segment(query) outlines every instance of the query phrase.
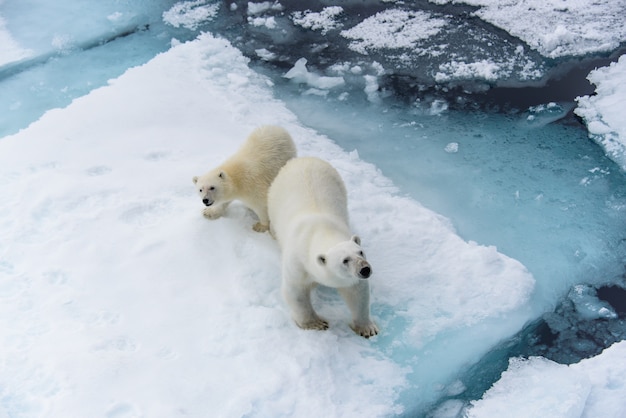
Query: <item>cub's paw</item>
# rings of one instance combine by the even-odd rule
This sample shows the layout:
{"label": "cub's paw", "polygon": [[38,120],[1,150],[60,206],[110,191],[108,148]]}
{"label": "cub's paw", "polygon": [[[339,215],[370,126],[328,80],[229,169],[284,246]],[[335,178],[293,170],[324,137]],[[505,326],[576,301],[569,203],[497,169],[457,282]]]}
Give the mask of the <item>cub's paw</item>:
{"label": "cub's paw", "polygon": [[379,330],[377,326],[374,322],[370,321],[369,323],[356,325],[356,324],[351,325],[351,329],[356,333],[364,338],[368,338],[374,336],[378,334]]}
{"label": "cub's paw", "polygon": [[257,222],[253,227],[253,229],[254,231],[262,233],[268,231],[269,229],[269,225],[263,224],[261,222]]}
{"label": "cub's paw", "polygon": [[205,218],[212,220],[218,219],[219,218],[223,215],[224,211],[217,208],[205,208],[202,213]]}
{"label": "cub's paw", "polygon": [[330,327],[327,321],[321,318],[317,317],[303,323],[298,323],[296,324],[302,328],[303,329],[322,330],[326,330]]}

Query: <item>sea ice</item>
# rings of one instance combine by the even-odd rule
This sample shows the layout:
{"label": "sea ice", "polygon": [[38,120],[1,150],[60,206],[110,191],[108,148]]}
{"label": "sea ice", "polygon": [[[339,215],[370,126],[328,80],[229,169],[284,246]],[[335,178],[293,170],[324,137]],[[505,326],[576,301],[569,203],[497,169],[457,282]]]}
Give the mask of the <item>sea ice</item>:
{"label": "sea ice", "polygon": [[[175,48],[62,109],[52,110],[25,131],[0,140],[0,412],[0,416],[171,416],[182,414],[202,416],[388,416],[416,411],[438,398],[460,394],[466,389],[455,374],[528,320],[531,295],[543,292],[523,265],[491,247],[461,240],[449,221],[400,193],[378,168],[362,161],[357,151],[345,153],[328,138],[304,126],[269,90],[273,82],[250,71],[244,58],[229,43],[204,34],[192,43],[171,42]],[[372,310],[383,331],[369,342],[356,338],[347,326],[348,314],[334,293],[325,288],[316,292],[316,301],[331,322],[330,332],[306,333],[291,324],[279,293],[279,254],[271,238],[248,231],[254,221],[244,208],[235,204],[224,219],[212,223],[201,218],[189,178],[228,156],[255,125],[277,122],[291,130],[302,153],[330,159],[349,185],[352,222],[361,235],[374,265]],[[570,417],[618,417],[626,409],[622,341],[594,358],[566,367],[541,358],[514,359],[500,381],[466,412],[475,417],[520,413]],[[467,0],[480,8],[477,15],[519,37],[546,56],[580,55],[613,49],[624,40],[624,1],[574,2],[507,2]],[[140,27],[160,27],[154,21],[115,2],[56,3],[47,15],[18,12],[31,3],[12,2],[9,20],[22,31],[11,33],[0,16],[0,66],[58,51],[71,52],[76,46],[95,45]],[[579,98],[577,113],[585,119],[590,133],[624,169],[624,126],[620,112],[624,97],[624,57],[618,63],[593,72],[589,79],[597,85],[597,95]],[[390,10],[375,15],[345,32],[362,53],[411,47],[440,31],[447,19],[421,12]],[[531,80],[542,74],[519,44],[509,57],[469,61],[450,53],[449,64],[439,66],[442,81],[460,78],[494,80],[508,77],[518,65]],[[381,103],[380,74],[369,75],[367,63],[346,64],[343,76],[323,77],[307,69],[305,60],[292,67],[293,80],[309,85],[311,93],[326,94],[352,76],[364,77],[364,90],[370,102]],[[219,3],[204,1],[177,2],[162,19],[191,31],[212,18]],[[328,7],[319,12],[292,13],[294,23],[323,34],[343,27],[337,8]],[[569,294],[579,314],[593,318],[612,318],[616,315],[586,290]],[[265,13],[283,13],[280,2],[248,2],[250,21],[277,32],[278,21]],[[459,142],[433,142],[438,153],[458,162],[476,156],[475,143],[462,136]],[[578,186],[598,189],[611,179],[607,167],[592,165]],[[530,201],[538,207],[556,196],[547,190],[515,189],[514,202]],[[564,113],[547,107],[528,109],[533,123],[541,125]],[[96,25],[82,25],[66,7],[105,17]],[[437,416],[457,416],[466,405],[452,399],[442,405]],[[623,198],[616,194],[605,201],[608,217],[624,212]],[[256,55],[268,61],[282,56],[275,51],[256,47]],[[448,118],[446,102],[433,102],[430,112]],[[73,70],[92,57],[86,52],[65,64]],[[442,43],[423,51],[441,57],[449,50]],[[577,264],[588,255],[574,244],[571,257]],[[6,108],[13,112],[29,107],[25,100],[16,100]],[[47,109],[67,105],[44,94]],[[103,45],[112,52],[96,57],[119,57],[119,48]],[[572,202],[563,200],[562,212],[575,210]],[[44,32],[31,29],[49,25],[61,29]],[[413,63],[402,53],[397,62]],[[584,228],[593,228],[592,219],[586,218]],[[444,177],[439,164],[433,175]],[[557,175],[564,167],[550,167]],[[473,195],[477,202],[490,197]]]}
{"label": "sea ice", "polygon": [[613,63],[607,67],[596,69],[589,74],[588,78],[596,87],[596,94],[592,96],[585,96],[577,98],[578,106],[574,111],[578,115],[584,119],[589,132],[589,136],[603,148],[608,156],[614,160],[626,172],[626,120],[624,116],[624,104],[626,100],[626,55],[622,55],[617,62]]}
{"label": "sea ice", "polygon": [[[389,416],[435,400],[438,386],[455,377],[456,369],[525,322],[534,280],[523,265],[491,248],[460,239],[447,220],[396,192],[395,187],[373,166],[338,148],[330,139],[302,126],[284,104],[272,98],[266,79],[251,71],[242,55],[225,41],[204,33],[194,42],[182,43],[62,109],[51,110],[29,128],[0,140],[0,228],[3,238],[0,256],[0,370],[2,393],[0,414],[27,416],[96,416],[121,412],[150,416],[173,416],[181,411],[195,416]],[[266,123],[282,124],[292,133],[301,155],[315,155],[330,161],[342,175],[349,191],[350,211],[354,230],[360,234],[374,269],[372,279],[372,310],[382,333],[369,341],[356,336],[348,327],[349,314],[335,293],[321,288],[314,301],[332,325],[328,332],[305,332],[292,324],[280,296],[279,250],[269,235],[251,232],[252,216],[242,207],[234,204],[225,218],[210,222],[201,216],[190,177],[218,163],[235,150],[254,127]],[[440,344],[462,345],[464,350],[447,351]],[[484,334],[478,341],[473,336],[478,329]]]}
{"label": "sea ice", "polygon": [[500,416],[525,418],[533,416],[543,416],[555,418],[583,417],[622,418],[626,409],[626,364],[623,360],[626,355],[626,342],[622,341],[608,348],[600,355],[568,366],[555,363],[540,357],[533,357],[529,359],[511,359],[508,370],[503,373],[502,377],[479,401],[473,402],[466,415],[472,418],[489,418]]}
{"label": "sea ice", "polygon": [[324,90],[327,89],[331,89],[343,85],[345,82],[342,76],[338,76],[336,77],[322,76],[308,70],[306,66],[307,62],[307,58],[300,58],[288,72],[284,74],[284,77],[298,83],[304,83],[312,87]]}
{"label": "sea ice", "polygon": [[415,12],[399,9],[388,9],[364,20],[356,26],[341,32],[342,37],[352,40],[349,47],[357,52],[367,55],[369,51],[384,48],[394,49],[407,48],[414,48],[417,41],[425,39],[438,33],[447,23],[446,19],[440,18],[435,18],[427,12]]}
{"label": "sea ice", "polygon": [[453,2],[463,3],[480,7],[474,14],[482,19],[503,29],[512,35],[521,39],[545,56],[551,58],[581,55],[615,50],[626,38],[626,25],[624,25],[624,10],[626,10],[626,0],[605,0],[595,1],[592,6],[586,1],[541,0],[515,1],[485,0],[429,0],[433,3],[441,4]]}

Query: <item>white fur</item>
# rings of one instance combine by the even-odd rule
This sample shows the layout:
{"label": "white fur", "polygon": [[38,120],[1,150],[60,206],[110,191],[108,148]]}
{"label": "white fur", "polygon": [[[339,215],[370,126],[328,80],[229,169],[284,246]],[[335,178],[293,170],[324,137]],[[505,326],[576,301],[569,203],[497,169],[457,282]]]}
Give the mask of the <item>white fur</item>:
{"label": "white fur", "polygon": [[310,292],[318,283],[338,289],[352,313],[352,330],[366,338],[378,334],[378,327],[370,320],[369,291],[369,277],[371,269],[360,246],[360,238],[351,234],[348,224],[347,197],[345,186],[338,172],[328,163],[317,158],[306,157],[291,159],[281,170],[271,186],[268,195],[268,208],[271,231],[282,248],[282,292],[296,323],[304,329],[327,329],[328,323],[317,315],[311,304]]}
{"label": "white fur", "polygon": [[254,231],[263,232],[269,229],[269,219],[267,211],[267,192],[269,187],[279,171],[288,160],[296,156],[296,148],[288,132],[277,126],[262,126],[253,131],[238,151],[222,164],[203,175],[193,177],[193,181],[202,200],[206,207],[203,211],[204,216],[210,219],[216,219],[222,216],[230,202],[234,200],[240,200],[256,214],[260,221],[254,225]]}

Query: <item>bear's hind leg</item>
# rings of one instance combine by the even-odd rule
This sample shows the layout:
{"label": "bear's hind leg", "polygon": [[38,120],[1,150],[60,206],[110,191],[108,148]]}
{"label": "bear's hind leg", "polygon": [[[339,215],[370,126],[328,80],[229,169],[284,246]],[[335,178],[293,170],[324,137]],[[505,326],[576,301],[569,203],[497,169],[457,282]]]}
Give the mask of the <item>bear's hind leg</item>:
{"label": "bear's hind leg", "polygon": [[283,279],[282,293],[291,311],[292,318],[300,328],[307,329],[324,330],[328,329],[328,322],[316,314],[311,303],[310,295],[313,285],[301,286],[290,284]]}
{"label": "bear's hind leg", "polygon": [[340,294],[348,306],[352,314],[353,321],[350,328],[356,333],[366,338],[373,336],[378,334],[379,330],[376,324],[370,319],[370,297],[369,284],[368,280],[362,279],[355,285],[350,287],[337,289]]}
{"label": "bear's hind leg", "polygon": [[267,208],[251,208],[254,213],[256,214],[259,219],[259,221],[253,226],[253,230],[257,232],[265,232],[269,230],[269,226],[270,222],[269,217],[267,213]]}

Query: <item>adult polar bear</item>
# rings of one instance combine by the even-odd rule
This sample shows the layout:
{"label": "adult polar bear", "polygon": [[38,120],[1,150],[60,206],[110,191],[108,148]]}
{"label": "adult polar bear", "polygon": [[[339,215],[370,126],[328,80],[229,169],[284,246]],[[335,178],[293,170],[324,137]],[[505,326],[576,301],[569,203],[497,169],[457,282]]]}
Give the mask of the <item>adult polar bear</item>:
{"label": "adult polar bear", "polygon": [[318,284],[336,288],[347,304],[352,314],[353,322],[351,326],[356,333],[367,338],[378,333],[378,328],[370,318],[369,293],[369,278],[371,270],[360,245],[360,238],[351,234],[348,224],[347,197],[345,186],[339,174],[328,162],[312,157],[291,159],[281,170],[270,187],[268,194],[268,209],[272,234],[278,241],[282,250],[282,293],[298,326],[305,329],[328,329],[328,322],[318,316],[311,303],[310,292]]}
{"label": "adult polar bear", "polygon": [[193,176],[193,181],[202,200],[206,207],[203,211],[203,215],[210,219],[217,219],[225,213],[227,207],[232,200],[240,200],[256,214],[259,220],[253,227],[254,231],[261,232],[267,231],[269,227],[269,219],[267,211],[267,193],[270,186],[279,171],[288,160],[296,156],[296,148],[291,137],[287,131],[281,127],[268,125],[259,127],[252,132],[240,149],[223,163],[202,176]]}

